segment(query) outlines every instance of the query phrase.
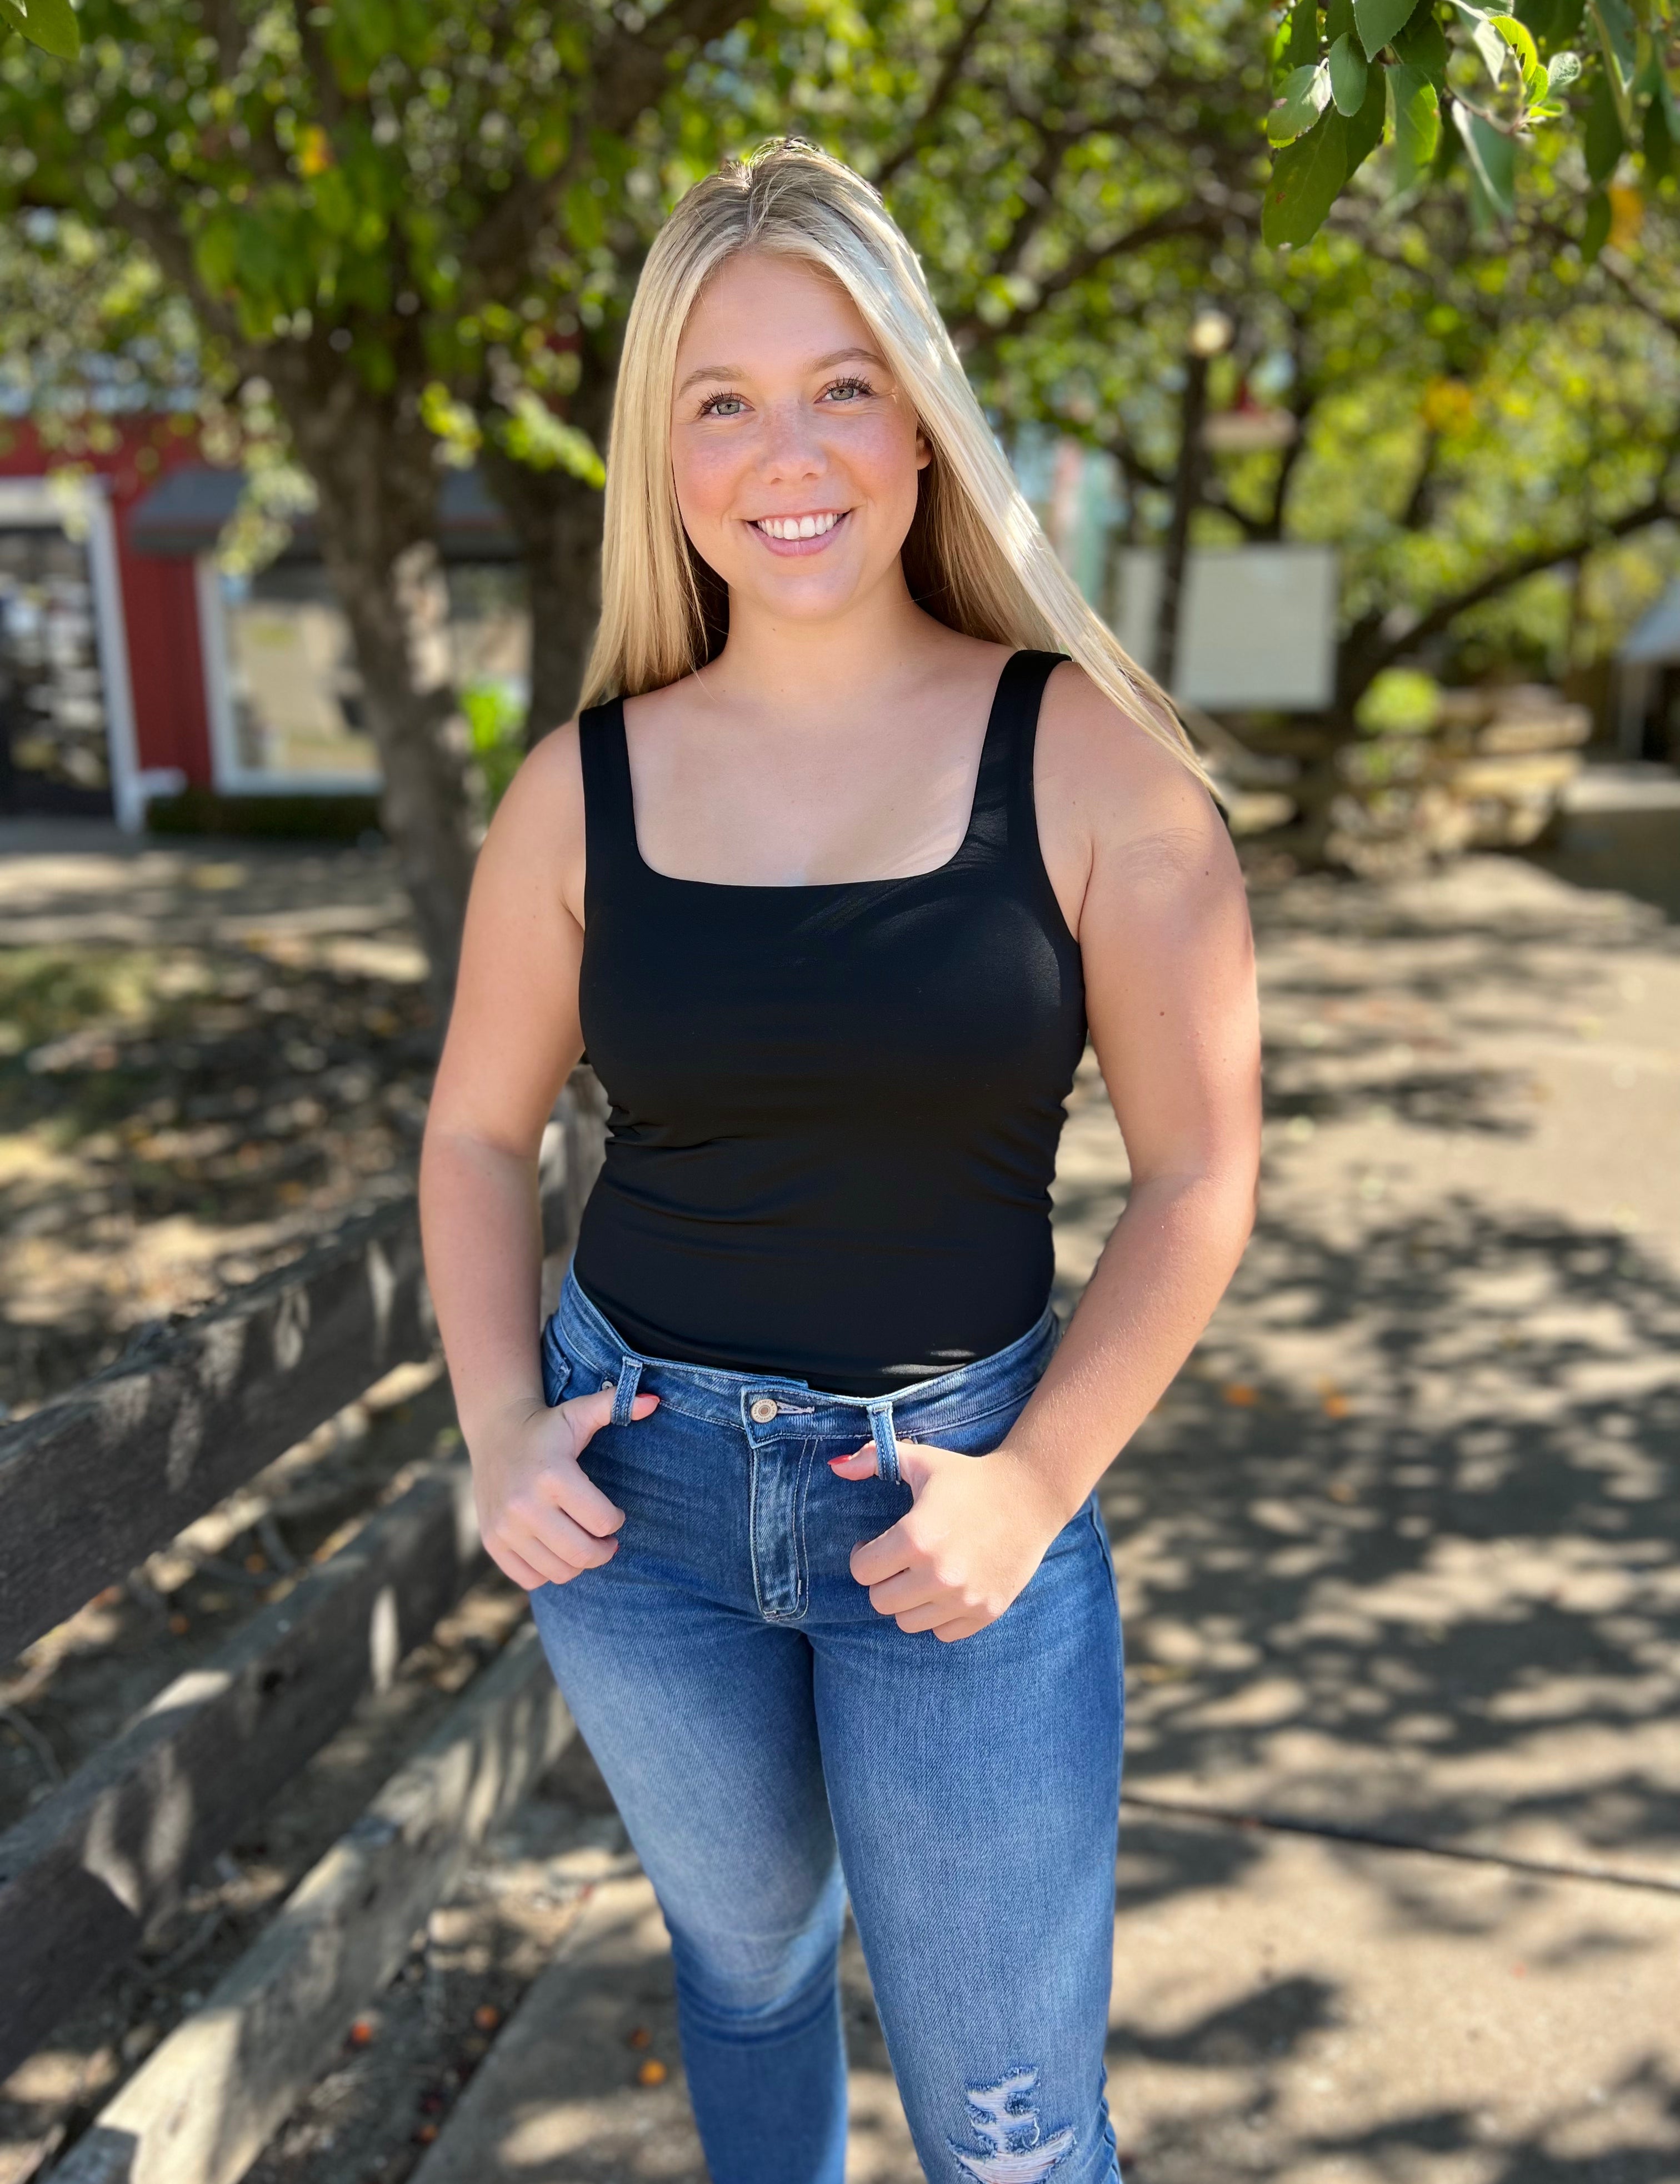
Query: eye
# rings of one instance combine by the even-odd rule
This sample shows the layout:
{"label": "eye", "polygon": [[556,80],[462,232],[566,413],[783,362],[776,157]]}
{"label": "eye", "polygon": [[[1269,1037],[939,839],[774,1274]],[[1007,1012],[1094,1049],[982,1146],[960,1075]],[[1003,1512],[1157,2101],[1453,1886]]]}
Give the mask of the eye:
{"label": "eye", "polygon": [[853,376],[833,382],[824,392],[823,399],[836,398],[842,404],[872,395],[875,390],[869,382],[859,377]]}
{"label": "eye", "polygon": [[706,398],[700,405],[697,414],[700,416],[732,417],[743,413],[746,406],[743,398],[731,393],[720,393]]}

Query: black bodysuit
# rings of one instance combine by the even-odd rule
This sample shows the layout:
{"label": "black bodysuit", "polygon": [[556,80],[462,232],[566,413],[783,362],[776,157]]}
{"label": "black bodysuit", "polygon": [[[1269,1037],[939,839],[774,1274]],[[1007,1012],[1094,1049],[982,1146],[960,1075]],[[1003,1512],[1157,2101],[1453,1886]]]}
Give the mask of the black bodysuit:
{"label": "black bodysuit", "polygon": [[1081,959],[1043,867],[1032,789],[1039,699],[1058,655],[1019,652],[1004,665],[988,721],[969,826],[955,855],[932,872],[905,878],[798,886],[717,884],[656,874],[639,855],[621,702],[591,708],[580,720],[587,828],[586,928],[579,998],[587,1053],[612,1102],[605,1163],[583,1215],[574,1268],[583,1290],[638,1352],[737,1371],[784,1374],[839,1394],[885,1395],[1002,1348],[1028,1330],[1045,1308],[1053,1273],[1049,1191],[1066,1098],[1087,1036]]}

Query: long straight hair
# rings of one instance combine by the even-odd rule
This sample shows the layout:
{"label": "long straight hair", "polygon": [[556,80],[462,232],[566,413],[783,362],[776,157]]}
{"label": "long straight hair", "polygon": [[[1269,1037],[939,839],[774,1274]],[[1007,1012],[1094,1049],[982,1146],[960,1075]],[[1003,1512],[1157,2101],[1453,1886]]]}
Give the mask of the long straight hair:
{"label": "long straight hair", "polygon": [[774,140],[688,189],[651,245],[629,315],[612,416],[606,475],[601,613],[580,702],[637,694],[679,680],[715,656],[727,632],[727,590],[687,541],[676,499],[670,454],[670,410],[678,340],[704,284],[729,258],[748,248],[793,257],[825,270],[846,290],[909,397],[933,459],[921,473],[917,508],[902,554],[912,598],[948,627],[982,640],[1069,654],[1103,693],[1200,779],[1207,777],[1164,691],[1128,655],[1065,571],[1021,491],[968,381],[915,254],[875,190],[845,164],[800,140]]}

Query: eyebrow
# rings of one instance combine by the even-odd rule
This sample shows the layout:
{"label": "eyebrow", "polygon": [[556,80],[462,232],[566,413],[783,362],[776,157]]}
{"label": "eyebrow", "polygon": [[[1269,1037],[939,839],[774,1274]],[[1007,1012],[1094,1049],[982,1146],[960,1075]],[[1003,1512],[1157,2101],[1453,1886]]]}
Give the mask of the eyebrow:
{"label": "eyebrow", "polygon": [[[887,368],[884,359],[873,348],[854,346],[841,349],[814,360],[809,368],[813,370],[826,370],[843,362],[861,360],[874,363],[883,370]],[[715,365],[698,367],[687,375],[676,391],[679,397],[697,383],[704,381],[725,381],[744,378],[749,375],[740,366]]]}

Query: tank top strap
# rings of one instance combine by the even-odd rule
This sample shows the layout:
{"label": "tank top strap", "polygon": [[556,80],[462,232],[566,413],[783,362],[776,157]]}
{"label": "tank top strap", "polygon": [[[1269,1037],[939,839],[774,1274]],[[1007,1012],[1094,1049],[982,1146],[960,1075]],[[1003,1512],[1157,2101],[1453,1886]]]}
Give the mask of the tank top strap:
{"label": "tank top strap", "polygon": [[623,876],[637,869],[634,806],[622,699],[615,698],[584,710],[578,719],[580,750],[585,800],[586,856],[586,894],[609,875]]}
{"label": "tank top strap", "polygon": [[1006,662],[999,680],[983,746],[971,833],[975,846],[993,854],[1037,855],[1037,826],[1032,790],[1036,732],[1043,694],[1050,674],[1067,655],[1019,649]]}

